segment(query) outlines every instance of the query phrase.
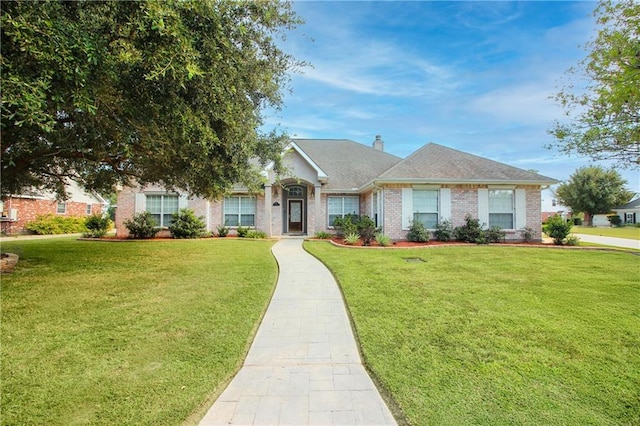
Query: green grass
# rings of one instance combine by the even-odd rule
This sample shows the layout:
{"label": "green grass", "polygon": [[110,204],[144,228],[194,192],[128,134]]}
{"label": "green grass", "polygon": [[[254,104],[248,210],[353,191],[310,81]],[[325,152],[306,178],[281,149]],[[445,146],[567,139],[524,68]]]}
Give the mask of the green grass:
{"label": "green grass", "polygon": [[[640,290],[638,257],[629,253],[529,248],[483,247],[476,246],[402,250],[360,250],[335,247],[325,242],[306,242],[305,247],[330,267],[340,284],[353,319],[365,361],[412,425],[509,424],[562,424],[571,425],[640,424]],[[425,262],[407,262],[405,258],[418,258]]]}
{"label": "green grass", "polygon": [[69,239],[3,242],[2,251],[17,252],[21,258],[14,274],[2,276],[1,424],[37,424],[60,425],[87,424],[179,424],[206,407],[240,366],[275,285],[277,267],[269,249],[273,242],[213,239],[116,243],[86,242]]}
{"label": "green grass", "polygon": [[601,236],[622,238],[640,240],[640,228],[627,226],[614,228],[593,227],[579,226],[573,226],[571,232],[577,234],[584,234]]}

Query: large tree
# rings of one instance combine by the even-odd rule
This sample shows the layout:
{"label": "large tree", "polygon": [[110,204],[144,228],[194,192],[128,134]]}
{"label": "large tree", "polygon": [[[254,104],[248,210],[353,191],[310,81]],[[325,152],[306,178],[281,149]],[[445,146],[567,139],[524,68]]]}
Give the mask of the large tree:
{"label": "large tree", "polygon": [[180,188],[198,196],[217,197],[235,182],[256,183],[257,164],[279,159],[284,137],[275,130],[267,134],[259,132],[265,107],[279,107],[290,73],[302,65],[279,48],[278,43],[300,21],[288,2],[237,0],[67,1],[29,1],[1,1],[1,34],[2,102],[1,141],[2,195],[17,193],[31,187],[45,187],[62,193],[65,179],[74,179],[89,189],[108,192],[115,184],[140,183],[161,183],[171,188]]}
{"label": "large tree", "polygon": [[[556,121],[549,132],[557,139],[548,148],[558,148],[562,153],[585,155],[597,160],[607,159],[614,160],[623,167],[640,168],[640,3],[635,0],[603,0],[594,12],[599,28],[597,35],[587,46],[591,53],[568,73],[571,77],[570,83],[556,95],[556,99],[566,112],[568,120]],[[587,80],[586,86],[580,82]]]}
{"label": "large tree", "polygon": [[626,182],[616,170],[611,169],[607,170],[598,166],[585,166],[576,170],[567,181],[560,184],[555,190],[556,197],[562,205],[569,207],[575,213],[581,212],[585,213],[588,224],[593,215],[610,213],[612,208],[626,203],[635,195],[625,188]]}

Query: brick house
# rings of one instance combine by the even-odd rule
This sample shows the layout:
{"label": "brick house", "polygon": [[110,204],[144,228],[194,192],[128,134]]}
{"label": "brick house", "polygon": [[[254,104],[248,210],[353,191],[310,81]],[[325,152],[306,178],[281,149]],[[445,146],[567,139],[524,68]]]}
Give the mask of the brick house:
{"label": "brick house", "polygon": [[221,224],[233,229],[241,226],[259,229],[271,236],[294,235],[312,235],[319,231],[331,231],[334,218],[349,214],[366,215],[372,218],[384,234],[395,240],[405,240],[411,221],[421,221],[431,230],[442,220],[448,220],[455,226],[463,224],[467,213],[488,226],[499,226],[504,229],[509,240],[521,240],[523,228],[530,227],[541,239],[541,190],[558,182],[551,178],[432,143],[426,145],[404,159],[384,152],[384,142],[377,136],[371,147],[349,140],[292,139],[282,155],[290,175],[277,177],[269,166],[264,171],[265,183],[263,192],[255,194],[236,188],[221,200],[190,198],[184,193],[169,193],[159,186],[127,187],[119,191],[116,218],[117,235],[126,236],[128,231],[123,225],[124,220],[146,210],[152,213],[162,228],[168,226],[172,213],[186,206],[205,218],[207,229],[214,232]]}
{"label": "brick house", "polygon": [[98,195],[84,191],[75,183],[69,183],[66,188],[69,198],[64,201],[59,201],[54,193],[42,191],[29,191],[19,195],[11,195],[2,199],[0,203],[0,210],[2,214],[0,221],[2,234],[14,234],[27,233],[25,226],[28,222],[33,221],[37,216],[51,214],[80,217],[102,213],[106,205],[106,201]]}

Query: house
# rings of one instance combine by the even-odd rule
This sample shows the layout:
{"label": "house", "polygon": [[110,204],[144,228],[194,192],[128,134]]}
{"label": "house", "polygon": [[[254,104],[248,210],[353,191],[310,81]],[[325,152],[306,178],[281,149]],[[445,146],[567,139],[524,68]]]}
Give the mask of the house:
{"label": "house", "polygon": [[88,216],[94,214],[102,214],[107,202],[99,195],[82,190],[77,184],[71,182],[65,186],[69,199],[62,201],[57,199],[56,195],[51,192],[32,190],[19,195],[11,195],[4,198],[0,201],[0,209],[2,213],[0,218],[1,230],[3,234],[16,234],[28,232],[25,227],[28,222],[33,221],[38,215],[53,214],[64,216]]}
{"label": "house", "polygon": [[640,197],[624,205],[617,207],[613,208],[613,210],[621,219],[622,223],[627,224],[636,224],[640,223]]}
{"label": "house", "polygon": [[117,235],[127,236],[124,220],[146,210],[152,213],[162,228],[168,226],[172,213],[183,207],[189,207],[205,219],[208,230],[215,231],[218,226],[225,225],[233,229],[239,226],[256,228],[271,236],[294,235],[313,235],[319,231],[331,231],[334,219],[349,214],[370,216],[384,234],[395,240],[405,239],[412,220],[422,221],[430,230],[443,220],[448,220],[455,226],[463,224],[467,213],[489,226],[501,226],[510,240],[521,240],[524,227],[532,228],[539,240],[541,236],[541,190],[558,182],[550,178],[436,144],[429,143],[404,159],[385,152],[383,140],[378,135],[371,147],[350,140],[336,139],[292,139],[282,155],[290,175],[277,177],[270,166],[263,171],[266,179],[263,191],[257,195],[236,189],[220,200],[189,198],[186,194],[166,192],[161,186],[129,187],[119,192],[116,219]]}

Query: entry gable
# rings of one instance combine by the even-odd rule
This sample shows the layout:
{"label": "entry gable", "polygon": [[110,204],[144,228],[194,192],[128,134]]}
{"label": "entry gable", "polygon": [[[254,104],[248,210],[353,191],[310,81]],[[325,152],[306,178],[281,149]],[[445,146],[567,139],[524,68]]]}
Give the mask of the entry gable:
{"label": "entry gable", "polygon": [[[294,142],[287,145],[282,154],[284,164],[287,169],[287,175],[313,183],[315,182],[326,183],[329,177],[325,171],[321,168]],[[269,176],[275,178],[272,174],[273,162],[266,167]]]}

